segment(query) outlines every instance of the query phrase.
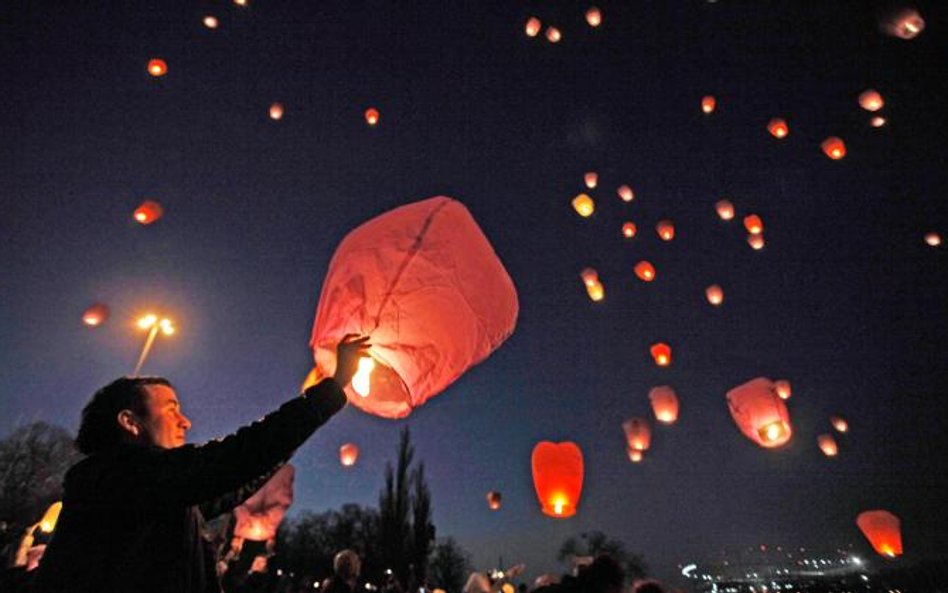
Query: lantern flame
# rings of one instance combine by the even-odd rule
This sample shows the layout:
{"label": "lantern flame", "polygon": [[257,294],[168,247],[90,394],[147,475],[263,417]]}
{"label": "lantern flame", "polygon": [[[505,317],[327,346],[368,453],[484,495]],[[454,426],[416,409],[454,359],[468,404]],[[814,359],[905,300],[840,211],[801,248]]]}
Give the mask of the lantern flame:
{"label": "lantern flame", "polygon": [[772,136],[778,139],[783,139],[789,134],[789,128],[787,122],[781,118],[772,118],[768,124],[767,129]]}
{"label": "lantern flame", "polygon": [[375,366],[374,358],[369,357],[364,357],[359,359],[358,369],[351,381],[353,389],[357,394],[363,397],[367,397],[370,393],[370,383],[371,373]]}

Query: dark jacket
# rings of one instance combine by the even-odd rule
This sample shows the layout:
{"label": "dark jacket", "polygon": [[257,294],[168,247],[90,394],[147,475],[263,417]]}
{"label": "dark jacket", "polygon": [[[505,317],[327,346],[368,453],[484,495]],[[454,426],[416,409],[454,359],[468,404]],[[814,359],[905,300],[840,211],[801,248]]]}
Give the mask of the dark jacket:
{"label": "dark jacket", "polygon": [[264,418],[225,438],[199,446],[189,445],[173,449],[161,449],[128,444],[83,459],[69,470],[65,476],[63,509],[57,527],[38,571],[34,592],[39,593],[68,592],[201,593],[220,592],[212,546],[204,537],[204,520],[228,511],[251,495],[314,431],[345,405],[345,394],[333,380],[326,379]]}

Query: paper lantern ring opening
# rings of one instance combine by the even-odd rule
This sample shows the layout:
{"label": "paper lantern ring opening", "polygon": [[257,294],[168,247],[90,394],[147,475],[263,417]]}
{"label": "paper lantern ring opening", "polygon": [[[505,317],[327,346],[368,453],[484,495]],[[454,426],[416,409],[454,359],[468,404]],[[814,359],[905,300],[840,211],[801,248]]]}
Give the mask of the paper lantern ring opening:
{"label": "paper lantern ring opening", "polygon": [[773,383],[770,379],[759,377],[730,390],[726,397],[732,417],[743,434],[761,447],[772,448],[786,444],[792,436],[792,429],[786,404],[777,394]]}
{"label": "paper lantern ring opening", "polygon": [[543,513],[554,518],[566,518],[575,514],[579,501],[583,483],[584,465],[582,452],[576,444],[571,442],[555,443],[543,440],[534,447],[531,459],[532,471],[535,489]]}
{"label": "paper lantern ring opening", "polygon": [[901,522],[897,516],[885,510],[873,510],[860,513],[856,521],[859,528],[878,554],[888,558],[894,558],[903,554],[901,534]]}
{"label": "paper lantern ring opening", "polygon": [[374,364],[364,397],[357,390],[358,384],[345,388],[350,402],[367,413],[389,418],[401,418],[445,389],[471,367],[485,359],[513,333],[518,315],[518,297],[513,283],[490,244],[466,208],[456,200],[441,196],[399,207],[370,220],[350,232],[339,245],[331,261],[323,285],[310,343],[321,376],[332,376],[336,368],[335,345],[347,334],[368,335],[371,343],[369,354]]}

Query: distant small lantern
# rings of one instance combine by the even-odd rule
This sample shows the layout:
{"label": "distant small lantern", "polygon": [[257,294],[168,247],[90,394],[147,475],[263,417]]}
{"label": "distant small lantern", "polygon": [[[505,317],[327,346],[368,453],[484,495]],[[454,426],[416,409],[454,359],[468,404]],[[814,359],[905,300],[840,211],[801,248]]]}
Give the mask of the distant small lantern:
{"label": "distant small lantern", "polygon": [[885,510],[873,510],[860,513],[856,521],[859,528],[878,554],[888,558],[894,558],[903,554],[901,534],[901,522],[897,516]]}
{"label": "distant small lantern", "polygon": [[572,200],[572,205],[575,211],[581,216],[585,218],[591,216],[595,210],[595,204],[592,198],[588,195],[584,193],[581,193]]}
{"label": "distant small lantern", "polygon": [[594,6],[592,6],[586,11],[585,16],[587,22],[591,27],[595,28],[600,26],[602,22],[602,15],[600,9]]}
{"label": "distant small lantern", "polygon": [[886,126],[887,120],[885,117],[876,115],[872,117],[869,122],[871,127],[876,128],[880,128]]}
{"label": "distant small lantern", "polygon": [[84,324],[90,327],[97,327],[104,323],[109,318],[109,309],[107,305],[100,303],[95,303],[84,311],[82,318]]}
{"label": "distant small lantern", "polygon": [[163,216],[163,208],[158,202],[150,200],[144,200],[133,213],[133,218],[139,223],[143,225],[148,225],[154,222]]}
{"label": "distant small lantern", "polygon": [[370,107],[364,113],[366,123],[370,126],[376,126],[380,119],[380,114],[378,110],[374,108]]}
{"label": "distant small lantern", "polygon": [[150,75],[154,77],[159,77],[164,76],[167,72],[168,68],[166,62],[162,59],[158,58],[154,58],[149,61],[147,66],[147,70]]}
{"label": "distant small lantern", "polygon": [[793,435],[787,408],[784,402],[776,395],[773,384],[769,379],[761,377],[752,380],[728,391],[726,398],[733,419],[742,433],[761,447],[770,448],[781,446],[787,443]]}
{"label": "distant small lantern", "polygon": [[622,234],[625,238],[630,239],[635,237],[637,230],[635,223],[630,221],[626,221],[622,226]]}
{"label": "distant small lantern", "polygon": [[660,342],[652,345],[649,351],[654,361],[657,366],[670,366],[672,359],[672,348],[667,344]]}
{"label": "distant small lantern", "polygon": [[284,113],[284,109],[281,103],[276,102],[270,105],[269,111],[269,115],[271,119],[275,120],[279,120],[283,117]]}
{"label": "distant small lantern", "polygon": [[208,15],[203,18],[203,23],[206,28],[211,29],[216,29],[219,24],[218,19],[214,16]]}
{"label": "distant small lantern", "polygon": [[743,218],[744,226],[748,233],[756,235],[763,232],[763,223],[761,218],[755,214],[751,214]]}
{"label": "distant small lantern", "polygon": [[848,423],[845,419],[839,416],[833,416],[830,420],[831,424],[836,431],[840,433],[847,433],[849,428]]}
{"label": "distant small lantern", "polygon": [[755,250],[760,250],[764,248],[765,244],[764,236],[761,234],[749,234],[747,238],[748,245]]}
{"label": "distant small lantern", "polygon": [[640,463],[644,458],[644,452],[639,450],[633,449],[627,447],[627,453],[630,461],[634,463]]}
{"label": "distant small lantern", "polygon": [[244,7],[248,6],[249,0],[233,0],[235,4],[239,6]]}
{"label": "distant small lantern", "polygon": [[883,23],[883,30],[890,35],[906,40],[911,40],[918,36],[925,28],[925,20],[917,10],[910,8],[905,8],[891,14],[887,20]]}
{"label": "distant small lantern", "polygon": [[554,518],[566,518],[575,515],[581,494],[584,474],[584,465],[582,452],[574,442],[555,443],[543,440],[534,447],[531,458],[532,473],[535,489],[543,513]]}
{"label": "distant small lantern", "polygon": [[650,282],[654,280],[656,276],[656,271],[653,265],[650,262],[642,260],[636,264],[634,270],[637,277],[646,282]]}
{"label": "distant small lantern", "polygon": [[788,400],[792,394],[792,390],[790,382],[786,380],[778,380],[774,382],[774,388],[775,392],[780,399],[784,400]]}
{"label": "distant small lantern", "polygon": [[592,189],[596,188],[598,183],[598,174],[595,172],[587,172],[584,176],[584,182],[587,188]]}
{"label": "distant small lantern", "polygon": [[525,32],[527,36],[532,38],[538,35],[542,27],[542,23],[538,18],[534,17],[530,17],[527,21],[525,27]]}
{"label": "distant small lantern", "polygon": [[551,43],[557,43],[562,39],[562,35],[559,29],[555,27],[547,27],[546,32],[546,36],[547,40]]}
{"label": "distant small lantern", "polygon": [[675,230],[673,222],[666,219],[658,222],[656,226],[656,231],[660,238],[665,241],[671,241],[675,235]]}
{"label": "distant small lantern", "polygon": [[340,462],[343,466],[348,467],[354,466],[358,459],[360,451],[358,446],[353,443],[346,443],[341,446],[339,452]]}
{"label": "distant small lantern", "polygon": [[845,157],[847,151],[844,141],[838,137],[829,137],[822,142],[821,146],[822,150],[826,156],[833,160],[839,160]]}
{"label": "distant small lantern", "polygon": [[773,118],[768,122],[767,128],[770,134],[777,139],[783,139],[789,134],[789,128],[787,122],[781,118]]}
{"label": "distant small lantern", "polygon": [[623,422],[622,427],[626,437],[628,449],[640,451],[645,451],[649,449],[651,440],[651,429],[647,420],[640,418],[630,418]]}
{"label": "distant small lantern", "polygon": [[925,234],[924,239],[926,244],[932,247],[937,247],[941,245],[942,241],[940,234],[936,232],[932,231]]}
{"label": "distant small lantern", "polygon": [[595,269],[591,268],[585,268],[580,274],[589,297],[593,302],[598,302],[604,299],[604,288]]}
{"label": "distant small lantern", "polygon": [[830,457],[834,457],[838,455],[838,446],[834,438],[828,434],[822,434],[817,437],[818,446],[825,456]]}
{"label": "distant small lantern", "polygon": [[676,422],[678,418],[680,409],[680,404],[676,393],[672,387],[666,385],[652,388],[649,393],[649,399],[655,416],[657,421],[663,424],[672,424]]}
{"label": "distant small lantern", "polygon": [[884,101],[880,93],[873,89],[868,89],[860,94],[858,98],[859,105],[864,109],[871,112],[875,112],[881,109],[884,105]]}
{"label": "distant small lantern", "polygon": [[634,200],[634,193],[631,187],[627,185],[621,185],[617,190],[617,195],[625,202],[630,202]]}
{"label": "distant small lantern", "polygon": [[715,204],[715,208],[718,215],[723,221],[729,221],[733,219],[735,215],[735,209],[732,203],[726,199],[722,199]]}
{"label": "distant small lantern", "polygon": [[701,101],[701,107],[702,111],[706,114],[710,114],[715,111],[716,105],[716,100],[714,96],[709,95],[703,97]]}
{"label": "distant small lantern", "polygon": [[496,491],[489,491],[486,496],[488,504],[490,510],[496,510],[500,509],[501,505],[501,493]]}
{"label": "distant small lantern", "polygon": [[709,303],[715,306],[722,305],[724,296],[723,289],[718,285],[714,284],[707,287],[705,293],[707,299]]}

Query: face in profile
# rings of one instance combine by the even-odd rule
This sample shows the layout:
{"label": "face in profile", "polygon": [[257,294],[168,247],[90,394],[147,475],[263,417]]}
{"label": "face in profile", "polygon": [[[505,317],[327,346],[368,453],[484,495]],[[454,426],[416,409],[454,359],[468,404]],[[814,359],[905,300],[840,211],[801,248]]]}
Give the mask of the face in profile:
{"label": "face in profile", "polygon": [[155,384],[145,386],[145,407],[147,411],[145,417],[140,419],[140,423],[143,433],[141,437],[150,444],[165,449],[170,449],[182,446],[186,443],[186,435],[191,426],[190,420],[183,414],[176,394],[173,388],[165,385]]}

